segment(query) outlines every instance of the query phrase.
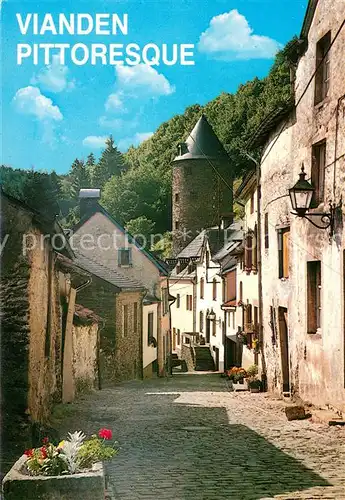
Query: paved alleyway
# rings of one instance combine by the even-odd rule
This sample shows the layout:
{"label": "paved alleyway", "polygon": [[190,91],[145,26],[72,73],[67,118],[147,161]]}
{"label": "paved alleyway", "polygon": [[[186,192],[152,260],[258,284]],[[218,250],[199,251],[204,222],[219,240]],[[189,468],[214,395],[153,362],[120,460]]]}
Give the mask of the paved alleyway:
{"label": "paved alleyway", "polygon": [[345,430],[307,421],[287,422],[280,401],[269,399],[265,394],[233,393],[228,392],[226,382],[217,375],[178,375],[171,379],[158,379],[142,382],[123,383],[114,389],[106,389],[88,396],[76,405],[76,414],[64,422],[62,431],[81,429],[91,433],[103,426],[112,429],[121,449],[119,454],[108,467],[112,491],[115,499],[124,500],[189,500],[253,500],[277,498],[284,499],[345,499]]}

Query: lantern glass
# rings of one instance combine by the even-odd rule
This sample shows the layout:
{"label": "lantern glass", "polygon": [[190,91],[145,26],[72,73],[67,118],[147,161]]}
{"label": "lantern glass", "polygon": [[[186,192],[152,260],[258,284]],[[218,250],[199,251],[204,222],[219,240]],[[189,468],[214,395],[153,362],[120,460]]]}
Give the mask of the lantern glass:
{"label": "lantern glass", "polygon": [[305,179],[306,175],[304,171],[304,167],[302,166],[301,172],[299,175],[299,180],[289,191],[292,208],[296,211],[299,216],[304,216],[310,207],[314,190],[313,186]]}
{"label": "lantern glass", "polygon": [[210,311],[208,318],[210,319],[208,320],[214,321],[216,317],[216,315],[213,311],[211,313]]}

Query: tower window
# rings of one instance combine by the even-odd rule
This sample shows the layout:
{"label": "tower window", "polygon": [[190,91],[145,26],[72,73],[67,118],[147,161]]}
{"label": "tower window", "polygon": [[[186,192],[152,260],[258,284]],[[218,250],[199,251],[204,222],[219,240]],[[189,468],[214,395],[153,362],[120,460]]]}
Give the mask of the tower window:
{"label": "tower window", "polygon": [[175,229],[177,232],[180,228],[180,224],[179,221],[175,221]]}
{"label": "tower window", "polygon": [[179,203],[179,193],[175,193],[175,203]]}

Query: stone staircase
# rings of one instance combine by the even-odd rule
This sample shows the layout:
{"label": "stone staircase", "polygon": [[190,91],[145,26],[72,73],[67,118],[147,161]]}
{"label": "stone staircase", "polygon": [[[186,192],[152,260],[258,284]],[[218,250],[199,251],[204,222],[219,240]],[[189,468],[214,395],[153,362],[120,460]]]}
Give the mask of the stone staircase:
{"label": "stone staircase", "polygon": [[195,370],[198,371],[213,371],[215,370],[215,366],[214,361],[212,355],[208,346],[196,346],[192,349],[194,349],[194,360]]}

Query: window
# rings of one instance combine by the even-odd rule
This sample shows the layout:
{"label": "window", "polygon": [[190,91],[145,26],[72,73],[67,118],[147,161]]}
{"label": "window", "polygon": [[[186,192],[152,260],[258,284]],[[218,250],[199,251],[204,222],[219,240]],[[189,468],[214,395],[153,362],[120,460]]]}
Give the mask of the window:
{"label": "window", "polygon": [[325,175],[326,153],[326,140],[312,146],[312,163],[311,182],[315,190],[312,201],[312,206],[316,207],[323,201],[324,195],[324,179]]}
{"label": "window", "polygon": [[204,315],[203,311],[200,311],[199,316],[199,331],[202,333],[204,329]]}
{"label": "window", "polygon": [[138,304],[136,301],[133,305],[133,317],[134,329],[134,333],[137,333],[138,329]]}
{"label": "window", "polygon": [[179,193],[175,193],[175,203],[179,203]]}
{"label": "window", "polygon": [[258,329],[258,307],[256,306],[254,306],[254,329],[257,333]]}
{"label": "window", "polygon": [[224,278],[222,280],[222,302],[225,302],[226,298],[226,282]]}
{"label": "window", "polygon": [[250,213],[253,214],[254,212],[254,192],[252,192],[250,200]]}
{"label": "window", "polygon": [[200,298],[203,299],[204,299],[204,278],[201,278],[200,281]]}
{"label": "window", "polygon": [[177,329],[173,328],[173,351],[177,350],[176,349],[176,330]]}
{"label": "window", "polygon": [[167,287],[162,289],[162,293],[163,311],[163,315],[165,315],[168,313],[169,309],[168,291]]}
{"label": "window", "polygon": [[118,266],[123,267],[127,267],[131,266],[132,262],[132,260],[131,249],[130,249],[123,248],[118,250]]}
{"label": "window", "polygon": [[212,320],[212,335],[215,336],[216,336],[216,328],[217,324],[215,319],[213,322]]}
{"label": "window", "polygon": [[178,231],[180,227],[180,225],[179,221],[175,221],[175,230]]}
{"label": "window", "polygon": [[240,302],[243,302],[243,284],[242,280],[239,284],[239,296]]}
{"label": "window", "polygon": [[193,304],[192,295],[186,295],[186,309],[190,311],[192,311],[193,307]]}
{"label": "window", "polygon": [[128,333],[128,305],[124,305],[123,308],[123,336],[126,336]]}
{"label": "window", "polygon": [[257,271],[258,253],[258,247],[257,242],[258,236],[257,229],[257,225],[255,224],[254,232],[252,240],[252,269],[253,271]]}
{"label": "window", "polygon": [[179,346],[181,342],[180,333],[180,329],[177,329],[177,343]]}
{"label": "window", "polygon": [[245,238],[245,248],[244,263],[245,269],[248,273],[252,270],[253,262],[253,234],[248,232]]}
{"label": "window", "polygon": [[321,261],[312,261],[307,263],[307,329],[308,333],[316,333],[321,327]]}
{"label": "window", "polygon": [[264,233],[265,249],[268,249],[269,247],[269,227],[268,212],[266,212],[264,218]]}
{"label": "window", "polygon": [[151,312],[148,315],[148,321],[147,340],[149,346],[152,342],[154,335],[154,314],[155,313]]}
{"label": "window", "polygon": [[279,274],[279,278],[289,278],[289,248],[290,232],[290,228],[278,229],[278,246]]}
{"label": "window", "polygon": [[176,299],[176,307],[179,308],[180,308],[180,294],[177,294]]}
{"label": "window", "polygon": [[213,280],[213,300],[216,301],[217,299],[217,282],[215,277]]}
{"label": "window", "polygon": [[318,68],[315,77],[315,105],[321,102],[324,100],[328,93],[330,81],[330,54],[329,50],[331,42],[331,32],[329,32],[317,43],[316,50],[316,68]]}

